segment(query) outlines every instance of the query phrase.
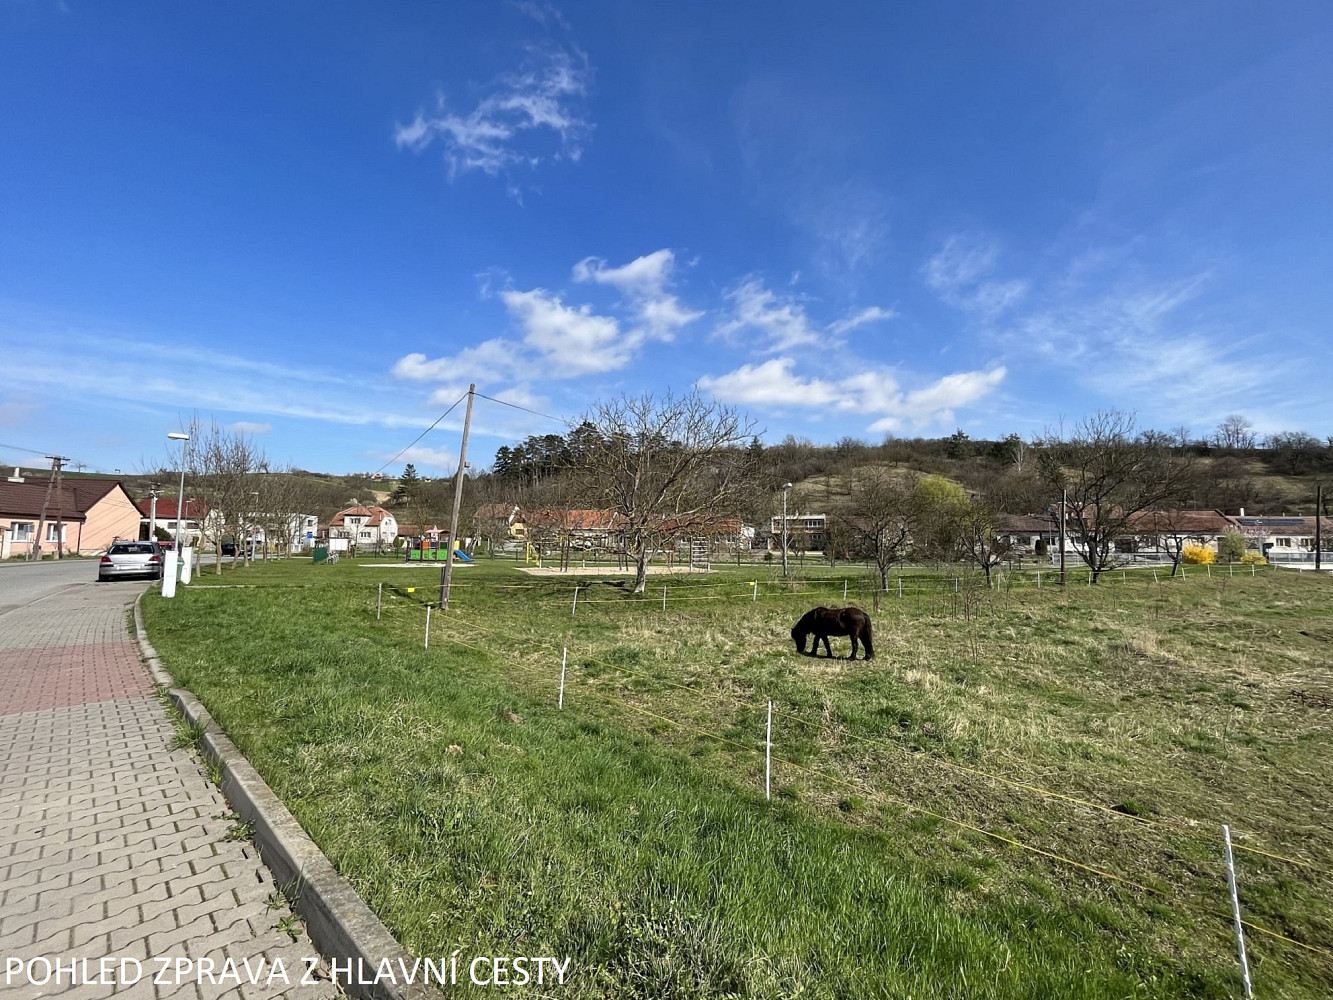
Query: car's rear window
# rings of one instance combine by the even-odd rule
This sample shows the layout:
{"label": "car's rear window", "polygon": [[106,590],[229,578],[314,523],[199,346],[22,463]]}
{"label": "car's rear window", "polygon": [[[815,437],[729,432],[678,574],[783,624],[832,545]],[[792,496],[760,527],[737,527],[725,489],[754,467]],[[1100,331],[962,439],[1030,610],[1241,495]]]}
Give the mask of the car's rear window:
{"label": "car's rear window", "polygon": [[112,546],[109,550],[110,554],[152,554],[154,551],[154,546],[150,543],[119,543]]}

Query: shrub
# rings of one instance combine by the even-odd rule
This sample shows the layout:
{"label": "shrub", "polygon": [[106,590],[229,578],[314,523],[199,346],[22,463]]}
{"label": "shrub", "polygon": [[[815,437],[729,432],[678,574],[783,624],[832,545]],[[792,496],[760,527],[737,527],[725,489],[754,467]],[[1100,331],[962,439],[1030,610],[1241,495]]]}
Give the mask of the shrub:
{"label": "shrub", "polygon": [[1246,551],[1247,544],[1244,534],[1238,531],[1230,531],[1220,536],[1217,545],[1218,562],[1235,562],[1242,561]]}
{"label": "shrub", "polygon": [[1242,565],[1267,565],[1267,560],[1260,552],[1251,550],[1245,552],[1239,560]]}
{"label": "shrub", "polygon": [[1185,546],[1182,553],[1182,558],[1185,563],[1196,565],[1207,565],[1215,562],[1216,554],[1212,549],[1204,545],[1190,543]]}

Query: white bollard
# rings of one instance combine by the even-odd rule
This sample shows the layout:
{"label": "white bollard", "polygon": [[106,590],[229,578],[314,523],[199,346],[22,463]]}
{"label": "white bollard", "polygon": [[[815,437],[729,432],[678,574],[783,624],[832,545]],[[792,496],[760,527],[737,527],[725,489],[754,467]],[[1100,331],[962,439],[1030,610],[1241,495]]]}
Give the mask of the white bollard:
{"label": "white bollard", "polygon": [[558,702],[558,709],[563,709],[563,696],[565,683],[567,656],[567,647],[563,649]]}
{"label": "white bollard", "polygon": [[1237,886],[1229,827],[1223,824],[1228,877],[1231,899],[1237,948],[1243,976],[1244,994],[1246,998],[1253,997],[1252,988],[1244,940],[1243,928],[1239,905]]}
{"label": "white bollard", "polygon": [[772,721],[772,703],[770,699],[768,703],[768,708],[766,732],[766,747],[765,756],[766,760],[765,783],[766,799],[771,799],[771,749],[772,745],[771,741]]}
{"label": "white bollard", "polygon": [[174,598],[176,590],[178,560],[176,552],[172,551],[167,558],[164,558],[161,586],[161,593],[163,598]]}
{"label": "white bollard", "polygon": [[426,618],[424,644],[423,648],[428,649],[430,632],[431,613],[432,609],[429,603],[426,607]]}
{"label": "white bollard", "polygon": [[576,611],[578,595],[580,589],[577,585],[574,589],[573,604],[572,603],[571,615],[573,616]]}
{"label": "white bollard", "polygon": [[190,584],[192,577],[193,554],[192,547],[184,546],[180,551],[180,582],[186,585]]}

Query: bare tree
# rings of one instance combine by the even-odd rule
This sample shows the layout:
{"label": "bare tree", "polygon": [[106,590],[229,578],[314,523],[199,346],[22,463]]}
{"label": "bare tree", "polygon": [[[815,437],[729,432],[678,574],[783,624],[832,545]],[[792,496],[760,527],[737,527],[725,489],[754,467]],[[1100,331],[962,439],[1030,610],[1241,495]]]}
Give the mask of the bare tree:
{"label": "bare tree", "polygon": [[1067,496],[1067,524],[1077,552],[1090,568],[1094,583],[1113,562],[1115,541],[1131,537],[1136,516],[1188,494],[1192,477],[1191,456],[1135,435],[1133,415],[1109,409],[1080,421],[1069,440],[1047,439],[1040,455],[1043,476],[1051,488]]}
{"label": "bare tree", "polygon": [[223,570],[221,550],[224,537],[230,530],[239,545],[245,544],[239,535],[246,529],[249,517],[259,508],[256,495],[267,467],[267,458],[246,435],[225,430],[214,421],[206,429],[197,418],[191,424],[188,469],[192,491],[206,509],[200,517],[201,539],[212,541],[216,555],[216,573],[221,574]]}
{"label": "bare tree", "polygon": [[898,474],[884,467],[873,467],[859,470],[851,484],[850,516],[864,539],[879,572],[881,589],[886,591],[889,571],[906,550],[913,522],[914,498],[917,483],[914,476]]}
{"label": "bare tree", "polygon": [[1215,429],[1212,443],[1216,448],[1250,450],[1254,448],[1256,443],[1256,436],[1251,422],[1241,414],[1230,414]]}
{"label": "bare tree", "polygon": [[1012,543],[997,533],[996,524],[1001,504],[995,499],[972,493],[966,503],[956,508],[952,517],[961,550],[966,559],[978,565],[984,572],[988,587],[993,586],[992,574],[994,569],[1001,564],[1012,547]]}
{"label": "bare tree", "polygon": [[593,405],[585,420],[598,432],[573,469],[577,493],[588,507],[611,511],[636,571],[633,593],[642,593],[646,587],[647,564],[656,550],[672,544],[678,538],[706,532],[721,518],[734,514],[754,488],[753,470],[744,450],[754,431],[753,424],[733,409],[704,399],[695,391],[677,397],[669,391],[663,396],[623,396]]}

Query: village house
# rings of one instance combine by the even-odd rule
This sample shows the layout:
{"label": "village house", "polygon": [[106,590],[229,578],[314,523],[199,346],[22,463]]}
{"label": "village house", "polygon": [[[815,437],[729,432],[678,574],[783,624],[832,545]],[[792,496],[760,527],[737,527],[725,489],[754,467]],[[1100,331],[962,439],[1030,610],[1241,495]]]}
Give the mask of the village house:
{"label": "village house", "polygon": [[[158,498],[155,504],[150,497],[137,501],[137,508],[140,513],[140,537],[154,537],[176,540],[178,528],[178,502],[176,498]],[[212,535],[214,526],[223,516],[221,512],[212,509],[200,500],[187,498],[184,505],[184,518],[179,520],[180,539],[183,546],[198,546],[205,527]]]}
{"label": "village house", "polygon": [[398,532],[397,521],[393,514],[383,507],[356,505],[340,511],[331,518],[328,527],[328,536],[331,549],[335,551],[371,547],[392,547]]}
{"label": "village house", "polygon": [[[1269,561],[1277,564],[1313,562],[1316,537],[1316,516],[1246,516],[1242,508],[1241,514],[1230,519],[1246,537],[1248,547],[1262,553]],[[1322,553],[1333,553],[1333,519],[1321,517],[1318,524]]]}
{"label": "village house", "polygon": [[49,476],[24,476],[17,468],[12,476],[0,481],[0,558],[29,557],[34,551],[40,530],[42,555],[65,554],[93,555],[102,552],[117,538],[137,539],[139,532],[139,512],[122,483],[116,480],[87,478],[63,478],[58,489],[50,488]]}

